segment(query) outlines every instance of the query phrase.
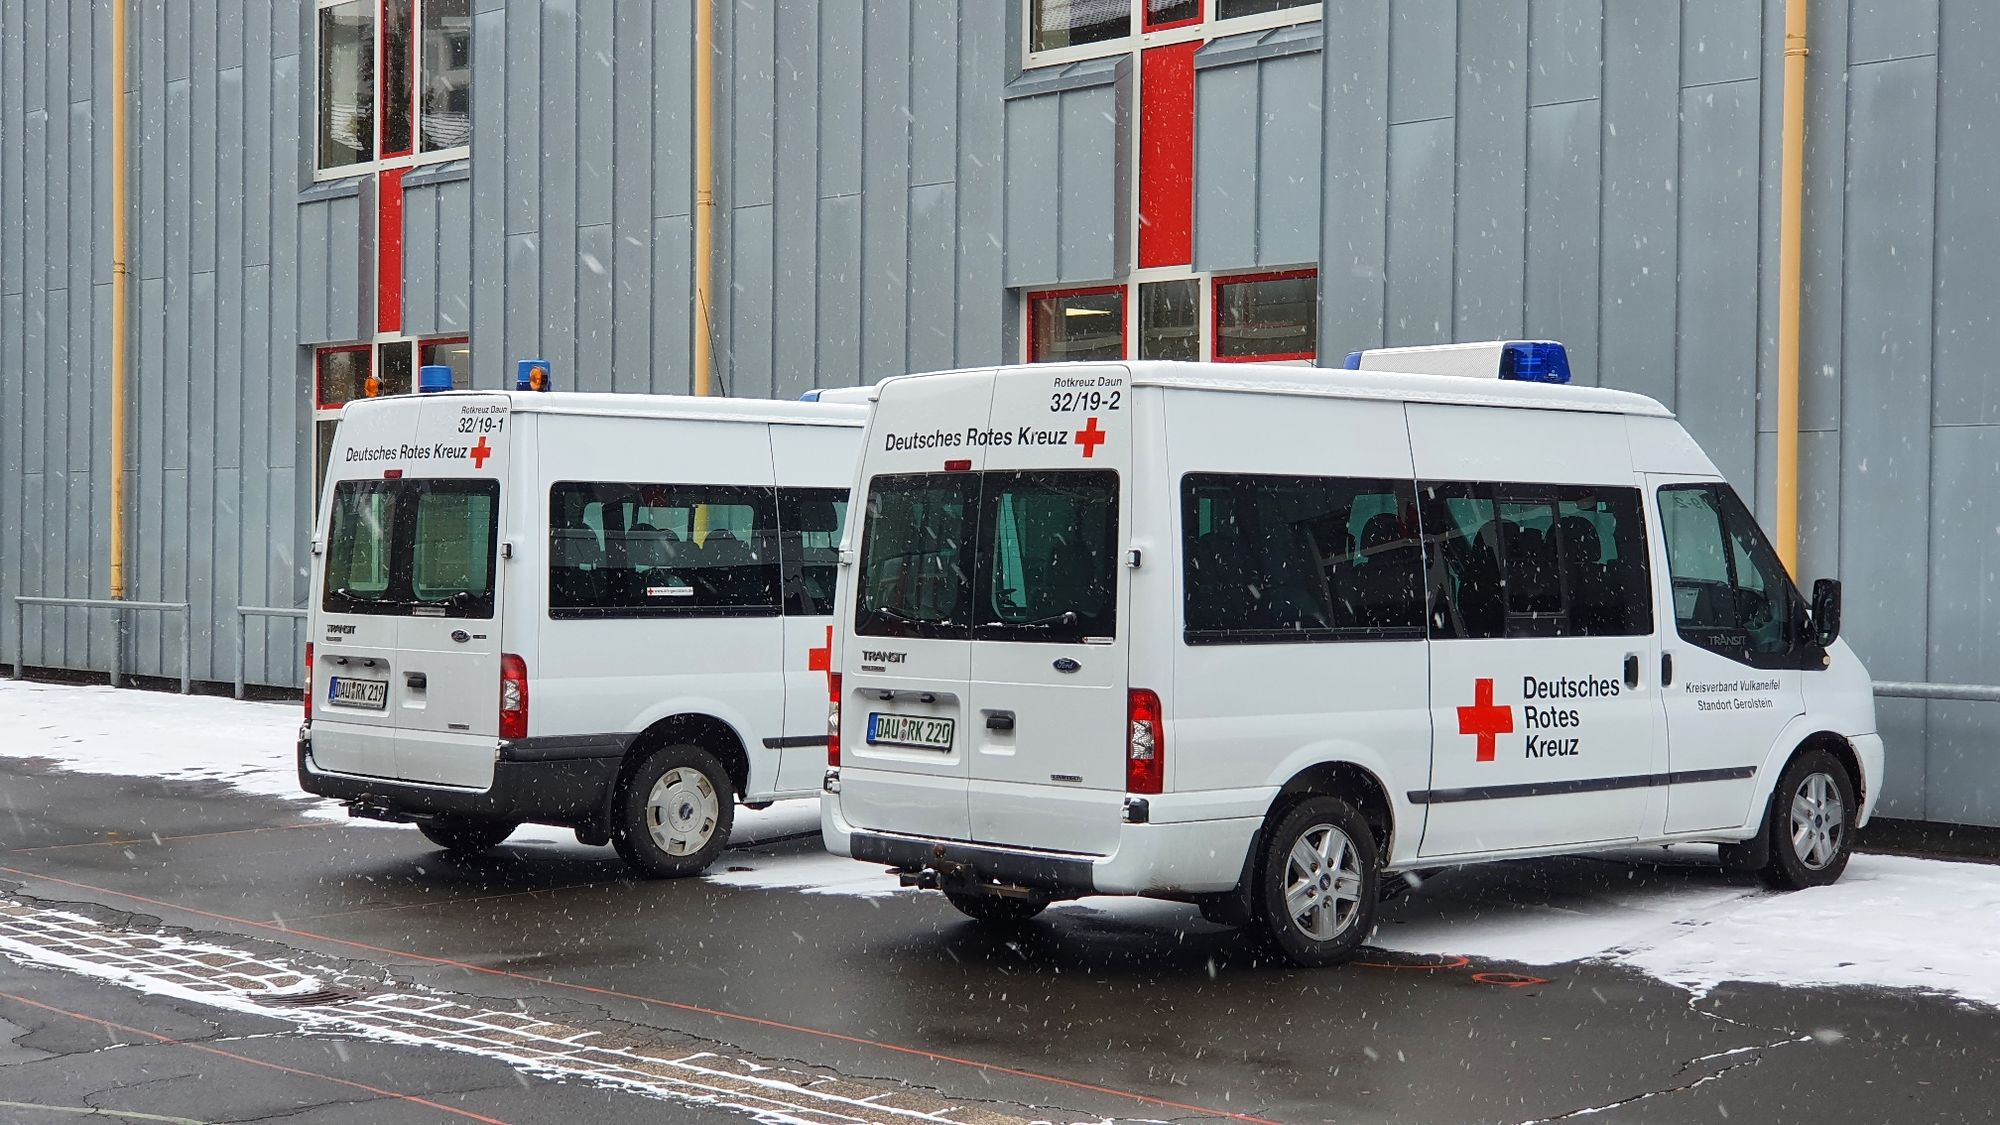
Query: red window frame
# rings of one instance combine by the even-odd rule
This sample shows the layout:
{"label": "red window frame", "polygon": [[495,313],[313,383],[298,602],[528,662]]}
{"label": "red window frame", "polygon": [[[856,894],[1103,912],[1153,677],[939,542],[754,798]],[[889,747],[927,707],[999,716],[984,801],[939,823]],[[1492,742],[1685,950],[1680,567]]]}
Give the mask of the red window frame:
{"label": "red window frame", "polygon": [[1142,32],[1154,32],[1192,26],[1203,23],[1207,18],[1207,0],[1197,0],[1195,15],[1189,18],[1173,21],[1156,23],[1152,21],[1149,0],[1136,0],[1140,7]]}
{"label": "red window frame", "polygon": [[1223,288],[1229,285],[1268,281],[1289,280],[1309,277],[1318,278],[1318,268],[1297,269],[1213,277],[1211,281],[1211,315],[1209,352],[1214,362],[1225,363],[1246,363],[1303,360],[1317,360],[1317,352],[1272,353],[1238,356],[1226,356],[1221,353],[1222,337]]}
{"label": "red window frame", "polygon": [[330,402],[326,396],[325,364],[329,356],[342,353],[365,353],[368,371],[363,380],[376,374],[375,344],[362,344],[319,348],[315,350],[314,359],[315,404],[317,409],[336,409],[343,406],[345,402]]}
{"label": "red window frame", "polygon": [[1034,329],[1034,308],[1037,301],[1074,297],[1119,294],[1119,358],[1130,358],[1130,325],[1128,285],[1114,284],[1051,290],[1031,291],[1027,293],[1024,311],[1024,327],[1029,363],[1045,362],[1037,353],[1037,344]]}

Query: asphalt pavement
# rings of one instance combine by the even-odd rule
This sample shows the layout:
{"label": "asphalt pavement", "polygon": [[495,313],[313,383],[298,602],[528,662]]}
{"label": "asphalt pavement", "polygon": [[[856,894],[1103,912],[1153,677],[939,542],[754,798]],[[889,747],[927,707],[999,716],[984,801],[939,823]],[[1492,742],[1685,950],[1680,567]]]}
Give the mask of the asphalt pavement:
{"label": "asphalt pavement", "polygon": [[[963,920],[936,895],[849,896],[632,878],[608,849],[506,845],[477,860],[448,860],[412,832],[304,818],[298,804],[207,785],[67,774],[0,758],[0,894],[39,908],[78,903],[107,927],[137,927],[347,974],[373,987],[421,990],[578,1027],[618,1027],[618,1042],[695,1046],[745,1067],[788,1067],[857,1099],[913,1097],[947,1121],[1251,1118],[1287,1122],[1532,1122],[1587,1115],[1591,1121],[1992,1121],[2000,1014],[1945,997],[1876,990],[1728,985],[1701,999],[1635,972],[1594,962],[1552,968],[1377,953],[1339,970],[1301,971],[1271,962],[1242,937],[1172,903],[1063,908],[1017,930],[988,931]],[[535,1073],[476,1054],[367,1040],[0,960],[0,1121],[43,1121],[7,1104],[107,1108],[172,1120],[451,1121],[464,1109],[513,1125],[622,1110],[649,1120],[741,1119],[743,1110]],[[1418,891],[1476,908],[1508,896],[1634,876],[1604,861],[1544,860],[1447,872]],[[814,838],[788,838],[725,854],[723,863],[817,850]],[[1681,868],[1644,878],[1725,880],[1724,872]],[[253,1061],[196,1051],[210,1043]]]}

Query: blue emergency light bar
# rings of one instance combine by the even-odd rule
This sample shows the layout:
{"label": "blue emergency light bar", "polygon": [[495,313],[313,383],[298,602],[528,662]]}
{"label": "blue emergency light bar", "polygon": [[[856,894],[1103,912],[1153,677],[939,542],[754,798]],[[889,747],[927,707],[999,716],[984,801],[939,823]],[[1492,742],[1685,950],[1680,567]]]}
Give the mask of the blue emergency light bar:
{"label": "blue emergency light bar", "polygon": [[1446,375],[1563,385],[1571,382],[1571,371],[1565,347],[1557,341],[1497,341],[1430,346],[1371,349],[1348,353],[1344,369]]}
{"label": "blue emergency light bar", "polygon": [[816,402],[820,401],[822,392],[821,389],[814,389],[806,392],[800,396],[800,401],[812,402]]}
{"label": "blue emergency light bar", "polygon": [[454,389],[452,370],[448,365],[424,365],[419,368],[418,389],[420,393],[448,392]]}
{"label": "blue emergency light bar", "polygon": [[550,364],[544,359],[524,359],[517,362],[515,389],[521,391],[534,391],[545,392],[550,390],[551,379]]}

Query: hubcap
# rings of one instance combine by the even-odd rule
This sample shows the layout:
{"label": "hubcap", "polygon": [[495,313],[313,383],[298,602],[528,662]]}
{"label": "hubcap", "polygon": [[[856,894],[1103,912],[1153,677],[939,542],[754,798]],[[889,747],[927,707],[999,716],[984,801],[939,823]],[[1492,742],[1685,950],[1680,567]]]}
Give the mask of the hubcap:
{"label": "hubcap", "polygon": [[1839,788],[1831,776],[1821,772],[1809,775],[1801,784],[1792,801],[1790,821],[1794,853],[1803,865],[1814,871],[1822,870],[1834,862],[1844,845],[1845,811]]}
{"label": "hubcap", "polygon": [[651,788],[646,804],[647,825],[654,843],[668,855],[685,856],[700,851],[710,840],[719,818],[720,806],[716,792],[705,773],[686,767],[677,767],[666,772]]}
{"label": "hubcap", "polygon": [[1306,829],[1296,840],[1288,856],[1285,889],[1286,909],[1295,926],[1315,941],[1330,941],[1350,927],[1359,910],[1362,876],[1357,855],[1347,834],[1331,824],[1320,824]]}

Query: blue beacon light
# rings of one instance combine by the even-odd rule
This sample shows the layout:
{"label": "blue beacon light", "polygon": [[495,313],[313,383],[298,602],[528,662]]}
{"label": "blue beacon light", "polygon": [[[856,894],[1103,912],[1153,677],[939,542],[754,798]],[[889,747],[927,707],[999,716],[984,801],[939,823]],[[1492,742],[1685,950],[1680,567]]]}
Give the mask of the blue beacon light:
{"label": "blue beacon light", "polygon": [[1552,341],[1509,342],[1502,349],[1499,377],[1504,380],[1556,384],[1567,384],[1571,382],[1571,371],[1565,348],[1561,343]]}
{"label": "blue beacon light", "polygon": [[419,393],[433,393],[450,391],[454,389],[453,377],[451,367],[444,365],[425,365],[419,368],[418,387]]}

